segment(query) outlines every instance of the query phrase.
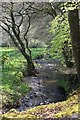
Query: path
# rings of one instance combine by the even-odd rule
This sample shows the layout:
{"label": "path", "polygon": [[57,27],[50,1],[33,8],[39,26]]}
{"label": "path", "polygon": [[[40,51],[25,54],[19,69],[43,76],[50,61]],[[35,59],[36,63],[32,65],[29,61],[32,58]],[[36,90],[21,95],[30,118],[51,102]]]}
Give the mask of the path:
{"label": "path", "polygon": [[23,82],[28,83],[31,88],[32,88],[30,92],[25,96],[21,98],[20,102],[20,106],[16,109],[19,111],[22,111],[32,107],[45,104],[49,104],[49,103],[61,101],[65,99],[66,97],[65,92],[62,88],[58,87],[57,82],[57,81],[59,78],[59,74],[60,74],[59,70],[60,66],[59,62],[55,60],[37,60],[37,64],[38,64],[37,70],[39,71],[39,75],[38,73],[37,77],[25,77],[23,80]]}

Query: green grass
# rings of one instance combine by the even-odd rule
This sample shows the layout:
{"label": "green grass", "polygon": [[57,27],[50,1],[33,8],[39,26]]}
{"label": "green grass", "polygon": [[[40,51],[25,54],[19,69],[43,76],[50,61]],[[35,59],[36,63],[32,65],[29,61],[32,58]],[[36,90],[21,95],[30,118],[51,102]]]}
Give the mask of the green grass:
{"label": "green grass", "polygon": [[[20,52],[15,48],[8,48],[4,47],[6,48],[0,48],[0,66],[2,66],[2,70],[0,70],[1,73],[2,71],[2,77],[0,77],[0,83],[3,83],[1,84],[0,85],[0,90],[2,91],[3,99],[3,108],[6,104],[7,103],[8,105],[8,102],[10,106],[14,106],[13,105],[16,101],[16,104],[18,100],[19,102],[19,98],[23,95],[27,93],[30,89],[28,85],[23,83],[22,81],[23,75],[23,71],[25,71],[26,66],[24,66],[23,62],[26,62],[24,58]],[[44,54],[45,52],[45,48],[31,48],[32,53],[32,57],[34,60],[36,56],[42,53]],[[4,65],[3,67],[1,63],[2,59],[2,57],[4,61]]]}
{"label": "green grass", "polygon": [[[21,96],[26,94],[30,89],[28,85],[23,83],[22,81],[23,75],[22,73],[25,69],[25,65],[24,67],[23,63],[25,60],[24,58],[18,50],[13,48],[0,48],[0,61],[1,59],[1,55],[5,54],[6,56],[4,67],[1,72],[2,72],[2,78],[0,78],[0,82],[2,82],[2,84],[0,84],[0,90],[2,91],[3,99],[3,108],[6,104],[12,106],[16,105],[19,100],[19,99]],[[79,110],[78,112],[78,97],[80,93],[80,89],[78,92],[78,93],[73,94],[72,97],[70,97],[65,101],[54,104],[56,103],[54,103],[47,105],[40,106],[30,109],[26,111],[20,112],[18,112],[14,109],[10,110],[8,113],[4,114],[1,117],[6,120],[10,118],[11,119],[17,118],[18,119],[22,118],[25,119],[29,118],[34,119],[41,118],[41,119],[45,116],[43,115],[49,116],[50,114],[52,118],[62,118],[62,116],[69,116],[73,114],[74,113],[78,114]],[[35,57],[39,54],[44,53],[44,55],[47,51],[43,48],[37,48],[31,49],[32,51],[32,56],[35,60]],[[59,84],[64,85],[66,89],[67,88],[66,84],[69,85],[66,83],[65,85],[65,83],[62,79]],[[1,62],[0,65],[1,67]],[[55,111],[57,112],[54,112]]]}
{"label": "green grass", "polygon": [[[10,104],[8,105],[13,106],[15,102],[17,103],[20,97],[26,93],[29,92],[27,91],[31,89],[29,88],[28,84],[24,84],[22,81],[23,76],[23,72],[25,69],[25,65],[24,67],[23,63],[25,60],[24,58],[18,50],[13,48],[0,48],[0,61],[1,61],[3,60],[1,58],[2,54],[3,55],[5,56],[4,67],[2,65],[2,70],[0,72],[2,72],[2,77],[0,79],[0,83],[3,83],[1,84],[0,85],[0,90],[2,91],[3,99],[3,104],[2,104],[4,108],[7,105],[5,104]],[[0,62],[0,67],[1,65],[1,63],[2,62]]]}
{"label": "green grass", "polygon": [[47,49],[45,48],[31,48],[32,56],[33,59],[35,59],[37,55],[44,54],[48,53],[47,52]]}
{"label": "green grass", "polygon": [[[13,55],[14,56],[18,57],[16,58],[19,59],[19,57],[23,59],[21,60],[24,60],[24,58],[19,51],[15,48],[6,48],[8,47],[3,48],[5,47],[1,48],[0,46],[0,57],[2,53],[3,54],[6,53],[7,55],[13,59]],[[47,53],[47,49],[45,48],[30,48],[32,55],[32,57],[34,60],[37,55],[38,55]],[[9,54],[8,55],[8,53],[9,53]]]}

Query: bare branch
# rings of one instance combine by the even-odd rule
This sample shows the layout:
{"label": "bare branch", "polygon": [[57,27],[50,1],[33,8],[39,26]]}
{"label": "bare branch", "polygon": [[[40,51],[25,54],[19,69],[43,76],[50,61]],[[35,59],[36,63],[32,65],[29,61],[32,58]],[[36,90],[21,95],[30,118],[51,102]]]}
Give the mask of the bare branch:
{"label": "bare branch", "polygon": [[8,21],[6,22],[8,22],[12,24],[11,19],[5,16],[4,18]]}
{"label": "bare branch", "polygon": [[0,27],[9,34],[12,39],[12,40],[18,49],[21,50],[20,46],[18,45],[14,37],[10,32],[8,28],[8,30],[0,24]]}
{"label": "bare branch", "polygon": [[28,26],[26,31],[24,35],[24,39],[25,39],[28,32],[31,24],[30,21],[30,17],[27,11],[28,21]]}
{"label": "bare branch", "polygon": [[23,21],[23,16],[20,12],[19,14],[21,15],[21,19],[19,24],[18,27],[20,27],[22,25]]}
{"label": "bare branch", "polygon": [[31,58],[31,50],[29,49],[28,42],[28,38],[26,38],[27,35],[31,24],[30,23],[30,17],[28,13],[27,12],[28,18],[28,26],[26,31],[24,35],[24,41],[25,39],[27,49],[30,55]]}
{"label": "bare branch", "polygon": [[11,13],[12,24],[12,28],[13,32],[19,43],[23,50],[25,51],[25,47],[24,43],[20,40],[20,35],[19,37],[20,31],[18,26],[18,30],[19,30],[17,34],[16,27],[14,17],[12,9],[11,9],[10,13]]}
{"label": "bare branch", "polygon": [[0,27],[4,30],[9,34],[10,34],[8,30],[0,24]]}

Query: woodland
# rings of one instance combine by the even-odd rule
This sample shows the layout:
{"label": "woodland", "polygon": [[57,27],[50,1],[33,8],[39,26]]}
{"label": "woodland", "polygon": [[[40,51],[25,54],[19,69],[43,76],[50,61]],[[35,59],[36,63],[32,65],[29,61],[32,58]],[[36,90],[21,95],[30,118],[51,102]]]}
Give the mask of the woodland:
{"label": "woodland", "polygon": [[4,120],[13,120],[17,119],[28,120],[28,119],[35,120],[56,120],[60,119],[69,120],[76,120],[79,118],[80,110],[79,98],[80,94],[80,36],[80,6],[79,2],[40,2],[42,3],[36,2],[2,2],[0,5],[1,9],[0,22],[0,84],[0,92],[1,90],[0,99],[0,117]]}

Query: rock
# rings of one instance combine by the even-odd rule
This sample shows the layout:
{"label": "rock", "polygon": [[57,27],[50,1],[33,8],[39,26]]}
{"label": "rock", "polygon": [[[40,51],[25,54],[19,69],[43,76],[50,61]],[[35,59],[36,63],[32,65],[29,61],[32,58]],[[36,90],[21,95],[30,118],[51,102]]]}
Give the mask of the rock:
{"label": "rock", "polygon": [[30,96],[30,98],[31,100],[34,96],[32,93]]}
{"label": "rock", "polygon": [[45,103],[41,102],[40,105],[43,105]]}
{"label": "rock", "polygon": [[20,107],[16,109],[21,112],[22,110],[23,112],[24,108],[20,106]]}
{"label": "rock", "polygon": [[39,84],[41,84],[39,80],[38,83]]}
{"label": "rock", "polygon": [[49,102],[50,101],[45,101],[45,104],[48,104]]}
{"label": "rock", "polygon": [[34,97],[38,97],[36,93],[34,93]]}
{"label": "rock", "polygon": [[75,117],[77,119],[79,116],[77,114],[73,114],[70,118],[74,119]]}
{"label": "rock", "polygon": [[35,100],[34,105],[35,106],[39,106],[40,104],[41,103],[37,100]]}
{"label": "rock", "polygon": [[25,106],[28,107],[29,107],[29,102],[25,102]]}
{"label": "rock", "polygon": [[29,102],[29,107],[32,107],[33,105],[33,103],[31,102]]}

